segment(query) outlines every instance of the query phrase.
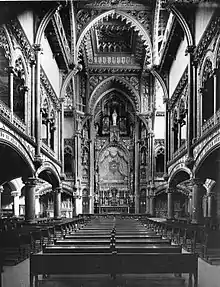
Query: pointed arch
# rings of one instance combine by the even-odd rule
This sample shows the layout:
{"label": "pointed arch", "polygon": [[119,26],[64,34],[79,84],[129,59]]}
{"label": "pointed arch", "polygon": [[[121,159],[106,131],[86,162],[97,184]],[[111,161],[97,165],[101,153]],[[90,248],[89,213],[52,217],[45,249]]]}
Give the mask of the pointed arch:
{"label": "pointed arch", "polygon": [[60,3],[59,5],[53,8],[52,8],[45,14],[38,27],[35,38],[35,45],[40,45],[41,43],[42,36],[49,22],[52,18],[58,9],[59,10],[61,7]]}
{"label": "pointed arch", "polygon": [[151,72],[153,76],[157,79],[161,86],[163,90],[164,95],[163,99],[165,100],[168,99],[169,95],[168,97],[168,90],[165,82],[161,75],[156,71],[156,70],[152,69]]}
{"label": "pointed arch", "polygon": [[146,49],[146,54],[144,66],[151,66],[152,64],[152,44],[149,35],[144,27],[133,17],[122,11],[111,10],[103,13],[95,18],[89,23],[87,25],[81,33],[78,39],[76,46],[76,51],[74,59],[74,64],[78,63],[78,58],[80,47],[86,35],[93,26],[99,22],[110,16],[115,15],[119,18],[120,17],[133,27],[138,33],[141,37],[144,43],[144,45]]}
{"label": "pointed arch", "polygon": [[188,24],[183,16],[180,12],[175,6],[171,4],[172,5],[168,5],[168,8],[173,14],[176,18],[183,30],[185,35],[186,35],[187,42],[188,46],[193,46],[194,44],[192,33]]}
{"label": "pointed arch", "polygon": [[[112,76],[104,80],[95,88],[90,97],[89,100],[88,106],[90,107],[90,111],[91,115],[94,108],[98,100],[100,100],[100,97],[102,93],[102,97],[106,94],[106,90],[104,93],[98,91],[106,85],[111,82],[116,82],[127,88],[130,93],[131,97],[128,97],[128,95],[126,95],[126,93],[120,90],[120,92],[126,96],[131,102],[132,104],[138,112],[140,109],[140,99],[138,94],[130,83],[124,79],[116,76]],[[113,89],[118,90],[117,88],[111,88],[111,90]],[[109,88],[107,92],[111,91],[109,90]]]}

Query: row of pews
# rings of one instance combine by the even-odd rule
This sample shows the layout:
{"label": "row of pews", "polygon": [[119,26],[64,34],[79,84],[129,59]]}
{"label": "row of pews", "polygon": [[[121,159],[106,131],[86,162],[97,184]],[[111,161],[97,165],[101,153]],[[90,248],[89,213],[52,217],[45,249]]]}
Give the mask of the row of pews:
{"label": "row of pews", "polygon": [[[163,238],[161,235],[149,228],[140,221],[131,217],[109,216],[105,217],[95,217],[85,222],[83,226],[74,230],[65,232],[60,239],[55,238],[52,244],[44,244],[42,252],[36,254],[32,254],[30,258],[30,286],[51,286],[50,283],[54,281],[55,286],[110,286],[141,286],[164,286],[185,286],[185,279],[182,274],[189,274],[187,281],[189,286],[198,286],[198,259],[196,254],[188,253],[181,253],[182,249],[180,245],[171,245],[171,240]],[[63,285],[65,280],[74,281],[73,285]],[[103,280],[108,280],[104,283],[103,284]]]}
{"label": "row of pews", "polygon": [[64,233],[74,230],[78,225],[83,224],[84,220],[83,218],[77,218],[73,219],[68,219],[60,221],[55,221],[50,219],[46,220],[40,219],[34,224],[26,224],[24,220],[10,219],[8,222],[5,220],[1,222],[0,237],[0,251],[2,259],[1,261],[2,265],[15,265],[29,257],[31,253],[35,253],[41,251],[44,244],[52,243],[54,239],[62,237]]}

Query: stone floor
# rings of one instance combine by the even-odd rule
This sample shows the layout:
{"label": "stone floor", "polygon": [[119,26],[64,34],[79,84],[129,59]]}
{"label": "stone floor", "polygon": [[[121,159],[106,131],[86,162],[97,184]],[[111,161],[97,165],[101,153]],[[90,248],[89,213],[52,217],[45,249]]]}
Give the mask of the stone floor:
{"label": "stone floor", "polygon": [[[15,266],[8,266],[4,267],[3,280],[3,287],[29,287],[29,258]],[[220,266],[212,266],[203,261],[204,260],[199,259],[199,287],[220,287]],[[71,281],[67,281],[63,283],[65,284],[57,283],[53,281],[49,282],[45,285],[40,286],[66,287],[72,286]],[[103,286],[107,287],[109,285],[104,283],[104,285],[97,284],[90,282],[92,284],[88,287],[98,287]],[[131,287],[138,286],[136,281],[132,280],[130,282],[127,286]],[[158,285],[151,285],[154,286],[161,286],[160,284]],[[131,285],[131,284],[132,281],[135,283]],[[85,284],[85,287],[89,285]]]}

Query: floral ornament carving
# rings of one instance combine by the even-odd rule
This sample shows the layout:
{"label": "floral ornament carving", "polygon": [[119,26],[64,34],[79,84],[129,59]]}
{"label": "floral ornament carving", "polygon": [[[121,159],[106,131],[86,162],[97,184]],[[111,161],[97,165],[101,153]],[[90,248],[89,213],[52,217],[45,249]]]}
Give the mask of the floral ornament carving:
{"label": "floral ornament carving", "polygon": [[9,59],[11,58],[9,44],[6,36],[5,29],[2,27],[0,27],[0,47],[4,49],[5,53],[5,57]]}
{"label": "floral ornament carving", "polygon": [[99,83],[101,83],[105,78],[106,80],[107,76],[103,76],[99,75],[100,76],[91,76],[89,80],[90,88],[90,92],[92,92],[95,88],[96,87],[97,87]]}
{"label": "floral ornament carving", "polygon": [[207,28],[202,39],[198,45],[195,52],[195,61],[197,62],[202,61],[202,60],[205,55],[207,51],[207,49],[214,37],[217,32],[219,31],[220,27],[220,16],[217,14],[215,18],[214,16]]}
{"label": "floral ornament carving", "polygon": [[25,79],[25,74],[24,67],[21,57],[19,57],[15,62],[15,68],[14,70],[18,77],[23,80],[24,83]]}
{"label": "floral ornament carving", "polygon": [[139,88],[139,81],[137,77],[135,76],[124,76],[126,77],[121,77],[124,79],[129,82],[134,89],[138,92]]}
{"label": "floral ornament carving", "polygon": [[11,20],[10,25],[8,25],[8,27],[12,32],[12,33],[15,37],[23,52],[26,58],[26,59],[30,61],[35,59],[35,55],[33,49],[28,40],[20,24],[17,20]]}
{"label": "floral ornament carving", "polygon": [[40,75],[40,79],[42,84],[44,87],[49,97],[56,108],[58,109],[60,108],[60,104],[59,100],[48,79],[42,67],[41,68]]}
{"label": "floral ornament carving", "polygon": [[80,33],[80,32],[83,28],[87,24],[94,18],[98,15],[98,11],[94,10],[83,9],[78,11],[76,16],[77,24],[77,32]]}
{"label": "floral ornament carving", "polygon": [[152,18],[150,14],[150,12],[146,11],[139,11],[131,10],[126,13],[133,17],[148,31],[149,35],[151,34],[151,28]]}

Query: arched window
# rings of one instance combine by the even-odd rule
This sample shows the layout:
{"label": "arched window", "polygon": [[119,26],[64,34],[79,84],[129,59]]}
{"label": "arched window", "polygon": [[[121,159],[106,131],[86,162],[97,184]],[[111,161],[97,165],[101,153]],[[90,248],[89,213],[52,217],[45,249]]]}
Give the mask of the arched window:
{"label": "arched window", "polygon": [[67,174],[72,175],[73,171],[72,169],[73,153],[72,148],[68,146],[67,145],[64,149],[64,170],[65,174]]}
{"label": "arched window", "polygon": [[214,112],[214,79],[212,71],[212,63],[210,59],[206,59],[206,61],[204,67],[202,81],[202,91],[203,89],[202,96],[202,123],[205,123],[209,118],[213,116]]}
{"label": "arched window", "polygon": [[163,173],[164,171],[164,148],[161,147],[157,152],[156,155],[156,172],[159,173]]}

